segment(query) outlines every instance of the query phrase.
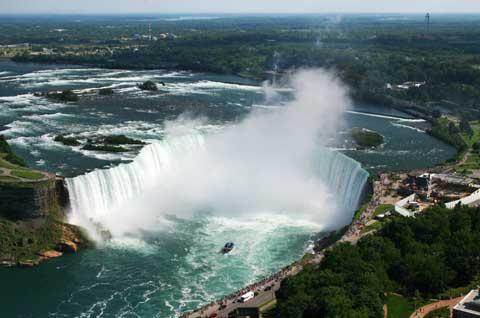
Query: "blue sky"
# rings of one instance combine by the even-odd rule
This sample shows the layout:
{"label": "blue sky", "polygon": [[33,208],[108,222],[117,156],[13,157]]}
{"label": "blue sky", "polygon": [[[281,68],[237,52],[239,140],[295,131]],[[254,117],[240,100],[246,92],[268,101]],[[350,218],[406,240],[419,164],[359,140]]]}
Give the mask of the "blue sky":
{"label": "blue sky", "polygon": [[422,13],[427,12],[456,13],[469,13],[480,12],[480,0],[293,0],[174,0],[0,0],[0,13],[77,13],[81,14],[88,13],[315,13],[366,12],[372,13],[381,12]]}

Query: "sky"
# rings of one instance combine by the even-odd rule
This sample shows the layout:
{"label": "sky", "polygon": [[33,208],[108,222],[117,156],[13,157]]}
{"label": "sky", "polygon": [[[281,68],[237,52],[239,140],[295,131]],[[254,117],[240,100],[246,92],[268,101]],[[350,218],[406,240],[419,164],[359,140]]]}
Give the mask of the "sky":
{"label": "sky", "polygon": [[0,0],[0,14],[29,13],[54,13],[83,14],[96,13],[105,14],[130,13],[134,14],[147,13],[269,13],[396,13],[422,13],[426,12],[441,13],[480,13],[480,0],[293,0],[169,0]]}

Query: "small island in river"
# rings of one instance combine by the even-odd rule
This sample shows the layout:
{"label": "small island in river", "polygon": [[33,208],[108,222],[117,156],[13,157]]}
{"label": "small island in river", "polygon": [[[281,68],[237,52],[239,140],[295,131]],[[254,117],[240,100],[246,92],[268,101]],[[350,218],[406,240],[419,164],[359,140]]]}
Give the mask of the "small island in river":
{"label": "small island in river", "polygon": [[356,128],[351,129],[349,133],[350,136],[359,148],[375,148],[383,144],[384,140],[384,137],[378,133],[364,128],[360,128],[354,127]]}

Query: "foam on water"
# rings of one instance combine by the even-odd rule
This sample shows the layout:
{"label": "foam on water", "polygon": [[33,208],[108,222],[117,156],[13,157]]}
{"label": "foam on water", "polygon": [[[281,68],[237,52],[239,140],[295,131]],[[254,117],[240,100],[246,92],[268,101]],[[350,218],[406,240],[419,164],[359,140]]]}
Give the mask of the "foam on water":
{"label": "foam on water", "polygon": [[50,134],[42,134],[44,135],[29,137],[18,137],[10,139],[9,143],[13,144],[21,148],[26,149],[33,149],[38,152],[31,153],[35,156],[41,155],[39,154],[37,149],[50,150],[66,150],[70,148],[62,144],[54,141],[54,136]]}
{"label": "foam on water", "polygon": [[392,119],[397,120],[401,122],[425,122],[425,120],[423,119],[413,119],[399,117],[386,115],[377,114],[361,112],[358,111],[348,110],[347,113],[364,116],[371,117],[388,119]]}
{"label": "foam on water", "polygon": [[[87,69],[71,69],[43,70],[20,75],[0,77],[0,82],[16,84],[27,89],[39,89],[43,87],[55,87],[74,86],[90,84],[100,85],[104,85],[112,84],[106,87],[113,87],[130,85],[134,85],[149,80],[157,80],[190,77],[192,73],[183,72],[147,71],[127,71],[121,70],[111,71],[100,69]],[[85,89],[78,92],[88,92],[96,88]]]}
{"label": "foam on water", "polygon": [[395,122],[391,122],[392,125],[396,127],[409,129],[414,130],[421,133],[425,133],[425,131],[419,128],[408,125],[403,124]]}
{"label": "foam on water", "polygon": [[5,112],[10,114],[14,113],[36,112],[34,113],[57,110],[73,106],[67,104],[61,103],[56,103],[44,98],[36,97],[32,94],[19,94],[21,95],[12,96],[0,97],[0,103],[4,109],[2,109],[2,113]]}

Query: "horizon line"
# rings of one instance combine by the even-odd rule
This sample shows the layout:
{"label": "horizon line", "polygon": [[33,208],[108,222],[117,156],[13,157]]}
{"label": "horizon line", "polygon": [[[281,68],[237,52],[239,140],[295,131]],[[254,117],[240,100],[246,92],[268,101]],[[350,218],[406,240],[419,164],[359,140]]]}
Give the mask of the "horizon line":
{"label": "horizon line", "polygon": [[44,15],[65,16],[97,16],[101,15],[106,16],[115,16],[122,15],[126,16],[131,15],[139,15],[144,16],[153,15],[157,16],[166,15],[187,15],[191,16],[208,15],[421,15],[427,13],[443,15],[480,15],[480,11],[472,11],[474,12],[466,11],[449,12],[443,11],[421,11],[416,12],[406,11],[401,11],[393,12],[387,11],[375,12],[371,11],[357,12],[342,11],[308,12],[179,12],[102,12],[85,12],[81,13],[67,12],[46,12],[14,12],[0,13],[0,16],[30,16],[35,15],[40,16]]}

